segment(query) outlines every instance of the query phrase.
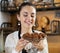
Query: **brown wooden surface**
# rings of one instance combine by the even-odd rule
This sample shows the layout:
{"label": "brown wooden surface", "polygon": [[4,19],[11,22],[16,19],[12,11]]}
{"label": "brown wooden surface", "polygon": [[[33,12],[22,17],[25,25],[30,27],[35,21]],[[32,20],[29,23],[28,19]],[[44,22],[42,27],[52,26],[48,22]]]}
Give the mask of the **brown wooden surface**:
{"label": "brown wooden surface", "polygon": [[56,36],[58,35],[54,36],[48,36],[48,45],[49,53],[60,53],[60,35]]}

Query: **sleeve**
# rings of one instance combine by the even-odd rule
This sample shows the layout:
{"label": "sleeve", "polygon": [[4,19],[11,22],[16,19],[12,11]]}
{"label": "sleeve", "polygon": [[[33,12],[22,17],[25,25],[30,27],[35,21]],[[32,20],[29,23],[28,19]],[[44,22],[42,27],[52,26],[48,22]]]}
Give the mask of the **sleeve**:
{"label": "sleeve", "polygon": [[43,41],[44,49],[41,51],[36,52],[38,53],[48,53],[48,46],[47,39],[46,37]]}
{"label": "sleeve", "polygon": [[[8,35],[6,39],[5,46],[5,53],[18,53],[15,49],[16,43],[15,43],[13,38],[12,37]],[[21,53],[21,52],[20,51],[20,53]]]}

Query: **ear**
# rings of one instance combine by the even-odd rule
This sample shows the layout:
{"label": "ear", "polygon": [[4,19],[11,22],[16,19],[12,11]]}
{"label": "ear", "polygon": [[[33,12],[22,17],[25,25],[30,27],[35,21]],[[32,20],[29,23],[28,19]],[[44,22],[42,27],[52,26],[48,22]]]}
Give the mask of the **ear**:
{"label": "ear", "polygon": [[17,18],[19,22],[20,20],[20,15],[17,14]]}

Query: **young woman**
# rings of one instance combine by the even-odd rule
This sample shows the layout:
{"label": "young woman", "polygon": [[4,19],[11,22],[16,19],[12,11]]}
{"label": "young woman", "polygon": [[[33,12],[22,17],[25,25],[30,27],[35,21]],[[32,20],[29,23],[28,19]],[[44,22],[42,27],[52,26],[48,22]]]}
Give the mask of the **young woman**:
{"label": "young woman", "polygon": [[[33,33],[32,28],[35,24],[36,14],[36,10],[33,4],[26,2],[24,4],[23,2],[19,8],[18,14],[17,17],[18,21],[20,21],[21,25],[20,33],[18,36],[18,32],[20,31],[16,31],[7,36],[5,44],[5,52],[8,53],[25,53],[25,52],[29,53],[48,53],[48,49],[47,38],[45,38],[42,40],[37,44],[33,43],[35,44],[33,44],[27,40],[23,39],[22,36],[23,34],[28,32],[29,33]],[[37,32],[41,33],[42,32],[36,31],[35,32],[39,33]],[[22,51],[26,51],[24,52]]]}

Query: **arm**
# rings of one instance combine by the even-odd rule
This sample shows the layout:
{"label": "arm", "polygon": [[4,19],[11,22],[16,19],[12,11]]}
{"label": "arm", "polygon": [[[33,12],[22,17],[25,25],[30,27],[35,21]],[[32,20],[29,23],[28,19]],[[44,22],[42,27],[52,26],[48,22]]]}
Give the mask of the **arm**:
{"label": "arm", "polygon": [[44,49],[41,51],[44,53],[48,53],[48,46],[47,39],[46,37],[43,41]]}
{"label": "arm", "polygon": [[18,40],[17,44],[16,42],[16,38],[15,40],[12,36],[11,38],[11,35],[7,37],[5,44],[5,52],[8,53],[19,53],[20,52],[21,53],[22,51],[22,50],[28,42],[28,41],[21,38],[22,39]]}
{"label": "arm", "polygon": [[[37,44],[35,45],[39,52],[40,53],[40,52],[44,53],[48,53],[48,47],[47,38],[47,34],[46,37]],[[43,33],[40,31],[34,31],[38,33]]]}
{"label": "arm", "polygon": [[14,42],[15,40],[10,36],[12,35],[8,35],[6,39],[5,46],[5,53],[18,53],[15,49],[16,43]]}
{"label": "arm", "polygon": [[45,38],[45,39],[39,42],[37,46],[37,44],[34,46],[38,49],[38,53],[42,52],[43,53],[48,53],[48,47],[47,38]]}
{"label": "arm", "polygon": [[[20,52],[16,51],[16,48],[15,50],[17,43],[16,45],[15,39],[14,39],[12,34],[10,35],[8,35],[6,39],[5,46],[5,53],[18,53]],[[20,53],[22,52],[21,50]]]}

